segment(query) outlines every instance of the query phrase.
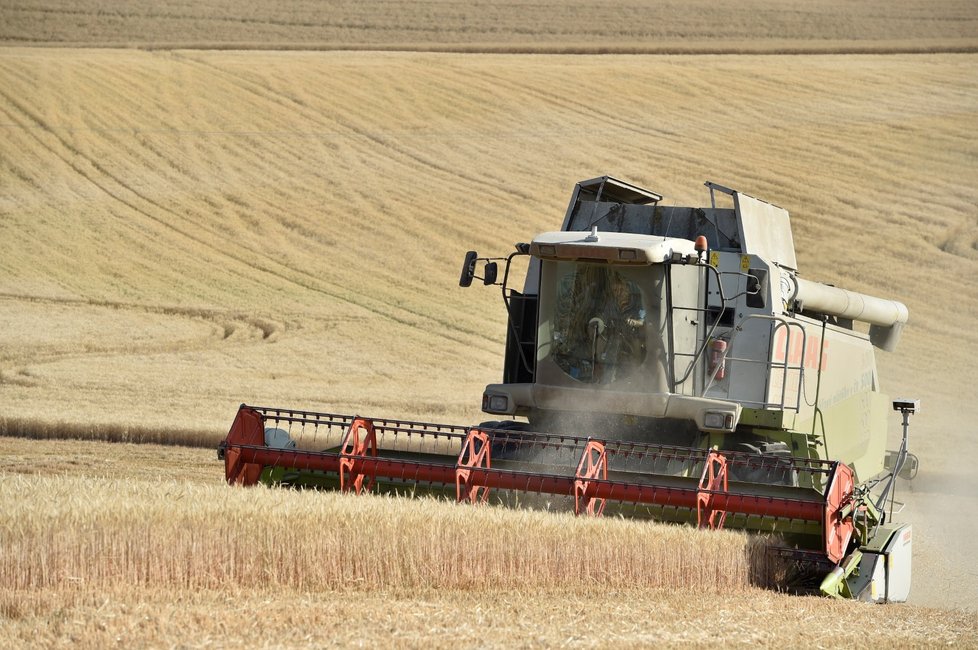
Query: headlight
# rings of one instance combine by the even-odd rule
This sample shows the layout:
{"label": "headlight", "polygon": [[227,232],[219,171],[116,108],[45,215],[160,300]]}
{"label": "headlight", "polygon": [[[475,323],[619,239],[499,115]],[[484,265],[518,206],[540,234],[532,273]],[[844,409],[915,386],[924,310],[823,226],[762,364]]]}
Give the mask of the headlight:
{"label": "headlight", "polygon": [[704,428],[709,429],[722,429],[731,430],[733,427],[734,416],[730,413],[716,412],[708,412],[704,414]]}
{"label": "headlight", "polygon": [[504,395],[498,395],[484,394],[483,396],[482,405],[483,411],[495,413],[508,413],[508,396]]}

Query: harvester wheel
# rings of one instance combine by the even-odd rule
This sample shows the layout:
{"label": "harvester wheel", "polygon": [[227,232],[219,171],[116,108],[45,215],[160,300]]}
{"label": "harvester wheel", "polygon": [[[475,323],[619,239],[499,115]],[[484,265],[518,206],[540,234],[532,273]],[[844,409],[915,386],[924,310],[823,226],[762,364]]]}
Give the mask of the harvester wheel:
{"label": "harvester wheel", "polygon": [[775,441],[755,440],[736,444],[731,451],[741,452],[758,456],[760,461],[755,464],[732,463],[730,469],[730,479],[736,481],[769,484],[797,486],[797,473],[792,469],[790,448],[785,442]]}
{"label": "harvester wheel", "polygon": [[527,423],[508,420],[510,421],[489,421],[481,423],[478,428],[487,432],[492,440],[491,454],[494,459],[501,460],[520,460],[521,452],[521,442],[522,438],[517,432],[529,430]]}

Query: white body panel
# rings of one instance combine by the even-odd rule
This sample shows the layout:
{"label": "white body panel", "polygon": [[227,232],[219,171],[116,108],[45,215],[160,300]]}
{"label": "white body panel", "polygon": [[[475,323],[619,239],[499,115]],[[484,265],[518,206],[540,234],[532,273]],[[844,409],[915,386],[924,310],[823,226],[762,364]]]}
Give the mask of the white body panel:
{"label": "white body panel", "polygon": [[912,534],[911,525],[907,524],[899,529],[885,549],[886,565],[886,602],[905,602],[909,595],[911,585],[912,553]]}
{"label": "white body panel", "polygon": [[876,557],[868,595],[863,596],[872,602],[883,603],[906,602],[910,592],[912,567],[912,534],[911,525],[907,524],[896,529],[881,552],[865,551],[867,555]]}

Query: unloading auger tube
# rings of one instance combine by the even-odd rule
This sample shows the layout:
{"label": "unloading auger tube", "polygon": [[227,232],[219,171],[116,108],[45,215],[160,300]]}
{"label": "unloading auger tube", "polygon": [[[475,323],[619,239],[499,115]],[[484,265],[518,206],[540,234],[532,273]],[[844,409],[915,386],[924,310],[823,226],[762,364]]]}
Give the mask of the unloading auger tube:
{"label": "unloading auger tube", "polygon": [[874,344],[887,351],[895,349],[901,331],[910,316],[907,307],[900,302],[867,295],[816,282],[809,281],[799,277],[786,275],[783,280],[789,287],[790,299],[797,311],[809,310],[830,316],[862,322],[870,325],[870,337]]}

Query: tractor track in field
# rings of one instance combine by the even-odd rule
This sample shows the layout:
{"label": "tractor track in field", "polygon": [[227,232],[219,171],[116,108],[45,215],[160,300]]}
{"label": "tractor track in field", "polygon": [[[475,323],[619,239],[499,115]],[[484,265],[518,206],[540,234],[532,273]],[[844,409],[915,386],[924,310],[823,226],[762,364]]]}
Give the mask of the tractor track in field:
{"label": "tractor track in field", "polygon": [[[147,342],[116,342],[90,341],[81,348],[75,342],[34,344],[21,351],[15,346],[8,346],[0,356],[0,363],[15,366],[36,366],[70,359],[193,352],[215,349],[215,344],[250,345],[257,343],[270,343],[280,340],[291,327],[285,322],[222,310],[174,306],[159,306],[103,300],[47,297],[0,293],[0,305],[6,303],[15,310],[17,303],[25,303],[110,312],[136,313],[181,318],[208,324],[211,332],[209,336]],[[16,373],[26,376],[30,375],[21,367]],[[84,314],[79,314],[78,321],[85,321]],[[4,379],[11,380],[9,373]]]}
{"label": "tractor track in field", "polygon": [[732,5],[700,0],[665,3],[648,0],[596,2],[545,0],[530,3],[508,0],[474,3],[441,0],[364,2],[356,0],[334,0],[326,12],[315,1],[299,0],[281,8],[274,5],[237,6],[220,0],[209,0],[177,6],[158,6],[135,0],[120,0],[109,7],[95,0],[20,0],[0,6],[0,43],[55,46],[279,50],[371,50],[473,54],[585,54],[732,55],[864,54],[978,52],[978,14],[973,3],[956,0],[908,0],[897,5],[880,0],[869,0],[856,4],[842,0],[807,3],[800,0],[750,0]]}
{"label": "tractor track in field", "polygon": [[[504,192],[495,184],[462,172],[458,167],[454,169],[429,159],[373,132],[361,128],[348,119],[342,118],[335,112],[330,116],[340,127],[373,144],[402,158],[404,167],[416,174],[419,165],[423,168],[445,176],[450,181],[457,179],[463,181],[471,186],[507,199],[515,195],[525,200],[532,200],[532,196],[519,192]],[[178,58],[219,72],[222,77],[230,77],[238,80],[240,88],[263,100],[282,106],[292,112],[302,113],[314,118],[319,117],[306,106],[272,88],[267,84],[260,81],[195,58],[184,53],[177,53]]]}
{"label": "tractor track in field", "polygon": [[[144,195],[96,161],[72,145],[42,119],[4,90],[0,88],[0,96],[42,132],[52,137],[72,156],[64,156],[42,138],[35,129],[25,129],[38,143],[69,166],[80,176],[114,200],[146,218],[213,253],[305,289],[366,310],[376,316],[428,333],[432,320],[444,326],[431,332],[451,342],[470,346],[472,341],[453,333],[457,331],[472,336],[481,342],[483,351],[494,351],[495,340],[484,333],[478,332],[418,311],[395,305],[374,305],[363,295],[359,301],[343,293],[320,286],[324,281],[308,272],[285,264],[280,264],[284,271],[263,263],[260,250],[251,258],[233,254],[228,250],[153,214],[150,210],[137,204],[142,202],[181,221],[182,217],[166,206]],[[113,189],[78,164],[77,160],[85,160],[101,175],[122,188],[122,192]],[[139,200],[129,199],[122,195],[127,192]],[[394,312],[401,312],[403,316],[397,316]]]}

